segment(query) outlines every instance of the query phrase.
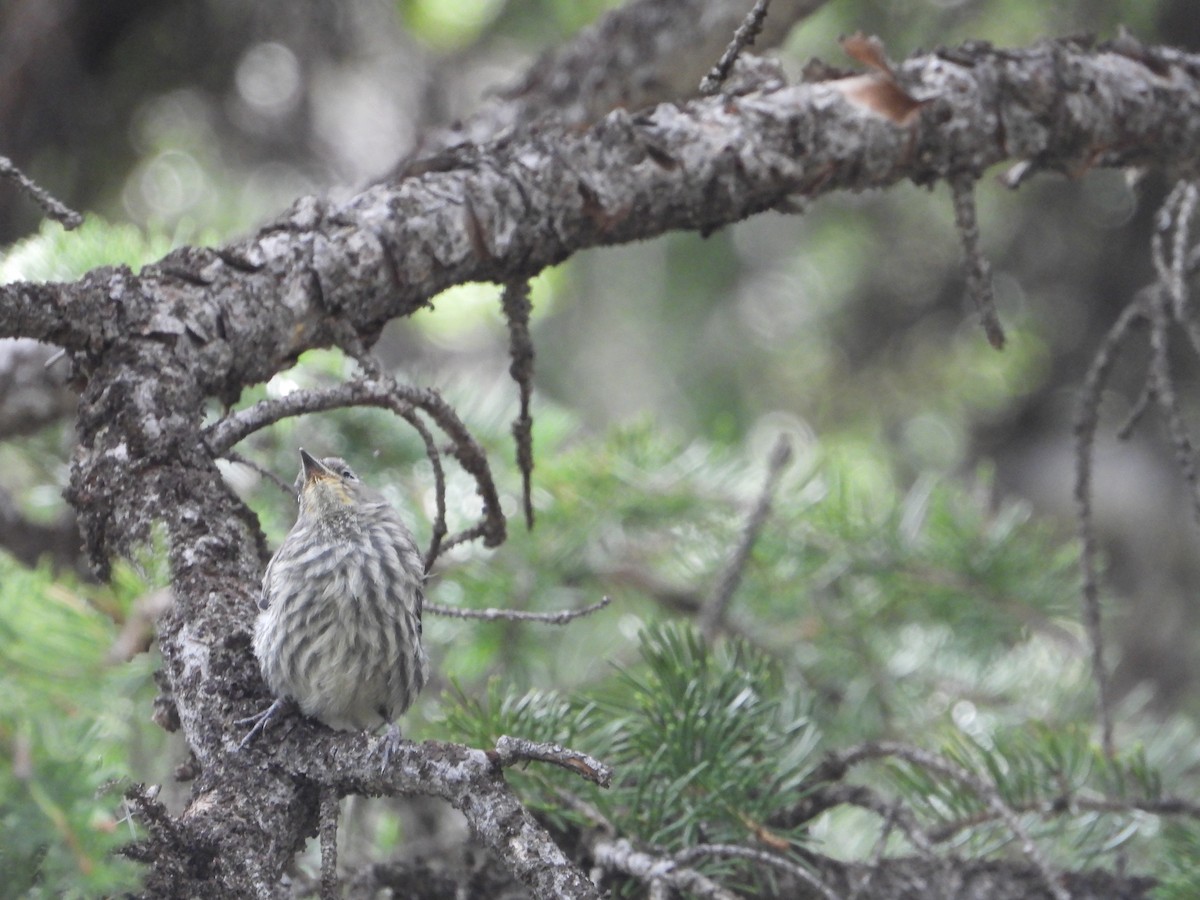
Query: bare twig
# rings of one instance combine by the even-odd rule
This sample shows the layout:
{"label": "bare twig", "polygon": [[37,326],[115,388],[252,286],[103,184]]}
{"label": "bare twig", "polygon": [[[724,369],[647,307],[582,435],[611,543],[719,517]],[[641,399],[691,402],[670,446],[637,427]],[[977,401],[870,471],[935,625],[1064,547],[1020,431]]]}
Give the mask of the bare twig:
{"label": "bare twig", "polygon": [[672,859],[636,850],[628,840],[621,839],[614,841],[603,840],[595,843],[592,849],[595,863],[599,868],[620,872],[635,877],[652,888],[657,884],[676,890],[689,892],[706,900],[738,900],[737,896],[695,870],[684,866]]}
{"label": "bare twig", "polygon": [[504,735],[498,738],[493,754],[496,765],[506,767],[522,762],[531,761],[547,762],[568,770],[602,787],[610,787],[613,775],[611,767],[584,753],[554,744],[536,742],[521,738]]}
{"label": "bare twig", "polygon": [[754,545],[769,514],[772,500],[782,474],[792,459],[792,447],[787,437],[781,435],[771,452],[765,482],[753,509],[746,522],[736,549],[719,578],[712,596],[702,613],[700,621],[701,629],[706,636],[711,637],[721,628],[732,597],[740,583]]}
{"label": "bare twig", "polygon": [[30,196],[48,216],[58,222],[67,230],[73,230],[83,223],[82,216],[58,200],[27,176],[7,158],[0,156],[0,175],[16,182],[22,191]]}
{"label": "bare twig", "polygon": [[1099,551],[1094,527],[1092,482],[1093,478],[1093,460],[1101,399],[1117,355],[1127,339],[1134,324],[1145,320],[1143,304],[1136,300],[1124,309],[1099,346],[1084,381],[1074,428],[1076,441],[1075,480],[1074,495],[1076,503],[1081,549],[1082,596],[1083,618],[1091,646],[1092,670],[1097,690],[1097,710],[1104,753],[1110,758],[1115,754],[1109,683],[1105,658],[1098,570]]}
{"label": "bare twig", "polygon": [[[1191,492],[1196,516],[1200,521],[1200,477],[1197,472],[1195,450],[1176,397],[1169,357],[1168,327],[1172,319],[1185,326],[1193,321],[1188,311],[1186,279],[1188,272],[1188,245],[1191,219],[1196,207],[1198,191],[1195,184],[1181,181],[1176,185],[1159,211],[1152,243],[1152,256],[1158,277],[1157,288],[1147,292],[1146,297],[1151,326],[1150,333],[1151,352],[1149,385],[1165,419],[1175,452],[1176,463]],[[1170,257],[1165,252],[1165,238],[1170,235]]]}
{"label": "bare twig", "polygon": [[[214,455],[221,455],[249,435],[282,419],[301,414],[354,406],[374,406],[388,409],[412,423],[414,407],[423,410],[451,439],[454,455],[465,470],[474,477],[483,503],[483,519],[475,526],[439,544],[431,544],[427,567],[433,563],[439,545],[441,552],[462,541],[481,537],[487,546],[497,546],[503,542],[506,530],[504,518],[485,453],[453,409],[434,390],[398,384],[388,376],[381,379],[355,380],[327,388],[295,391],[283,397],[264,400],[227,416],[204,429],[205,442]],[[438,511],[441,527],[435,521],[434,534],[444,533],[444,489],[438,492],[442,498]],[[418,428],[428,449],[434,445],[428,431]],[[441,469],[436,453],[431,457],[436,479]]]}
{"label": "bare twig", "polygon": [[1117,431],[1117,437],[1121,440],[1127,440],[1132,434],[1137,425],[1155,400],[1152,381],[1147,379],[1139,396],[1131,408],[1124,422]]}
{"label": "bare twig", "polygon": [[593,804],[555,784],[545,785],[558,799],[565,806],[576,812],[602,833],[604,837],[613,838],[618,836],[618,827]]}
{"label": "bare twig", "polygon": [[980,315],[985,334],[992,347],[998,350],[1003,348],[1006,338],[995,305],[990,266],[981,249],[975,198],[975,177],[967,174],[952,176],[949,182],[952,193],[955,216],[955,223],[964,247],[968,290]]}
{"label": "bare twig", "polygon": [[446,514],[446,490],[445,477],[440,454],[432,434],[415,411],[411,410],[399,413],[421,436],[426,448],[426,455],[430,462],[433,471],[435,483],[435,516],[431,531],[430,544],[425,556],[424,563],[425,572],[429,573],[440,553],[443,541],[447,533]]}
{"label": "bare twig", "polygon": [[1149,317],[1150,321],[1150,379],[1154,395],[1167,426],[1174,452],[1175,461],[1191,493],[1194,514],[1200,522],[1200,475],[1197,471],[1195,447],[1187,428],[1175,393],[1169,358],[1168,332],[1170,311],[1167,304],[1168,297],[1165,288],[1150,291]]}
{"label": "bare twig", "polygon": [[611,599],[606,596],[597,602],[576,610],[565,610],[554,612],[537,612],[497,608],[475,609],[450,607],[427,603],[422,607],[425,613],[453,618],[469,619],[537,622],[545,624],[561,625],[603,609],[611,603]]}
{"label": "bare twig", "polygon": [[719,90],[721,85],[727,78],[738,57],[745,48],[752,45],[761,32],[771,0],[755,0],[754,5],[736,30],[732,39],[713,68],[707,73],[700,83],[699,92],[703,95],[713,95]]}
{"label": "bare twig", "polygon": [[833,891],[817,876],[807,869],[777,854],[761,849],[729,844],[700,844],[688,848],[674,855],[673,860],[684,865],[691,864],[706,857],[743,859],[779,870],[808,885],[828,900],[840,900],[839,896]]}
{"label": "bare twig", "polygon": [[[413,407],[402,407],[392,408],[395,413],[409,423],[422,439],[433,471],[435,484],[435,516],[432,524],[430,542],[424,558],[424,571],[430,573],[443,548],[442,543],[447,534],[446,511],[446,482],[440,452],[432,434]],[[356,360],[365,380],[377,383],[395,394],[401,393],[400,387],[391,374],[386,371],[381,361],[368,350],[359,334],[343,322],[339,322],[339,341],[346,353]],[[380,235],[376,236],[386,246],[385,239]]]}
{"label": "bare twig", "polygon": [[[432,433],[417,413],[415,407],[401,407],[392,410],[411,425],[422,438],[433,473],[435,485],[435,513],[431,531],[430,543],[424,558],[424,571],[430,573],[443,548],[448,529],[446,518],[446,481],[440,453]],[[347,353],[357,361],[365,379],[379,384],[395,394],[402,393],[401,388],[379,359],[369,352],[358,333],[348,327],[341,327],[341,342]],[[460,541],[472,539],[485,533],[482,529],[476,534],[459,536]]]}
{"label": "bare twig", "polygon": [[[1171,299],[1174,318],[1181,321],[1185,318],[1185,308],[1187,297],[1185,279],[1187,270],[1190,223],[1197,204],[1197,187],[1193,182],[1179,181],[1158,210],[1155,233],[1152,240],[1152,256],[1160,284]],[[1163,235],[1171,236],[1171,253],[1169,261],[1165,258]]]}
{"label": "bare twig", "polygon": [[225,459],[235,464],[247,466],[269,481],[283,492],[295,500],[296,496],[296,489],[294,484],[287,481],[257,462],[246,457],[237,451],[227,450],[221,456]]}
{"label": "bare twig", "polygon": [[519,388],[519,414],[512,427],[516,448],[516,461],[522,476],[524,514],[527,528],[531,530],[535,521],[531,495],[531,476],[534,463],[532,444],[532,419],[530,415],[534,352],[529,326],[531,308],[529,283],[524,280],[506,285],[502,297],[502,305],[510,336],[510,373]]}
{"label": "bare twig", "polygon": [[1103,750],[1111,757],[1114,751],[1108,680],[1104,659],[1099,592],[1098,557],[1092,510],[1092,465],[1100,402],[1113,364],[1135,322],[1149,322],[1150,359],[1146,382],[1117,436],[1125,439],[1152,403],[1160,409],[1174,448],[1175,460],[1191,494],[1194,514],[1200,521],[1200,472],[1197,467],[1195,445],[1186,426],[1176,394],[1169,353],[1169,328],[1172,320],[1183,328],[1196,352],[1200,353],[1200,330],[1188,302],[1187,280],[1200,264],[1197,248],[1189,248],[1190,226],[1200,195],[1200,189],[1192,182],[1178,182],[1158,210],[1150,251],[1158,280],[1140,291],[1111,328],[1096,353],[1084,383],[1076,425],[1076,477],[1075,494],[1080,529],[1084,619],[1092,646],[1093,671],[1097,686]]}

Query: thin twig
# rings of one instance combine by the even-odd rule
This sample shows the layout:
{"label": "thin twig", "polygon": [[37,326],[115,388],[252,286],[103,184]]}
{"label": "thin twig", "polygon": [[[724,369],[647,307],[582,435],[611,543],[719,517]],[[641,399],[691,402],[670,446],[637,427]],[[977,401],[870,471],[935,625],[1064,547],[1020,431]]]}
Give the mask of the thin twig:
{"label": "thin twig", "polygon": [[[442,549],[442,542],[447,533],[446,514],[446,488],[444,471],[439,450],[432,434],[413,407],[393,410],[417,431],[425,444],[426,454],[433,470],[435,485],[435,513],[429,546],[424,557],[424,571],[428,576]],[[399,387],[392,376],[386,371],[381,360],[369,351],[359,334],[345,322],[338,320],[339,343],[358,364],[364,379],[385,385],[397,393]],[[386,249],[387,243],[381,236],[377,235]]]}
{"label": "thin twig", "polygon": [[399,413],[420,435],[425,445],[427,457],[433,470],[435,485],[435,515],[431,533],[430,544],[424,559],[424,567],[426,574],[430,572],[440,552],[443,540],[447,534],[446,513],[446,490],[445,477],[440,454],[433,436],[429,429],[417,414],[415,408]]}
{"label": "thin twig", "polygon": [[[1194,511],[1200,521],[1200,476],[1197,472],[1195,450],[1174,391],[1174,381],[1170,370],[1168,328],[1171,319],[1185,325],[1190,322],[1187,305],[1188,244],[1191,220],[1197,204],[1197,189],[1194,183],[1179,181],[1159,211],[1156,222],[1156,232],[1152,239],[1152,257],[1158,277],[1157,290],[1151,290],[1146,296],[1151,325],[1150,336],[1150,381],[1156,399],[1165,419],[1175,452],[1176,462],[1192,494]],[[1164,235],[1170,235],[1170,259],[1166,257]]]}
{"label": "thin twig", "polygon": [[960,174],[951,178],[949,182],[952,194],[955,216],[955,223],[964,247],[968,290],[980,315],[985,334],[992,347],[998,350],[1003,348],[1006,338],[996,309],[992,283],[990,264],[981,250],[975,198],[975,177],[968,174]]}
{"label": "thin twig", "polygon": [[614,773],[610,766],[588,755],[557,744],[536,742],[526,739],[504,735],[497,739],[494,751],[490,753],[496,765],[502,768],[529,761],[546,762],[571,771],[589,781],[603,787],[610,787]]}
{"label": "thin twig", "polygon": [[565,610],[554,612],[537,612],[496,608],[474,609],[450,607],[427,603],[422,607],[425,613],[453,618],[489,620],[524,621],[555,625],[562,625],[600,610],[611,604],[611,599],[607,596],[588,606],[575,610]]}
{"label": "thin twig", "polygon": [[[1152,257],[1160,284],[1170,297],[1175,319],[1182,319],[1187,294],[1185,282],[1188,255],[1187,250],[1190,223],[1197,201],[1197,189],[1191,182],[1178,181],[1162,204],[1156,216],[1156,231],[1152,240]],[[1171,256],[1168,261],[1165,256],[1163,235],[1171,235]]]}
{"label": "thin twig", "polygon": [[[1152,257],[1161,284],[1169,285],[1173,318],[1183,329],[1195,353],[1200,354],[1200,325],[1188,300],[1187,281],[1200,267],[1200,246],[1188,247],[1191,220],[1194,214],[1199,194],[1196,183],[1180,181],[1164,203],[1156,223],[1157,230],[1152,240]],[[1172,256],[1169,264],[1164,260],[1162,234],[1173,225]]]}
{"label": "thin twig", "polygon": [[1174,303],[1175,319],[1182,321],[1185,317],[1185,308],[1188,294],[1185,283],[1191,222],[1197,206],[1198,194],[1196,183],[1184,182],[1175,216],[1175,226],[1173,234],[1171,295]]}
{"label": "thin twig", "polygon": [[228,450],[222,454],[222,458],[239,465],[247,466],[269,481],[294,500],[296,496],[296,489],[294,483],[290,483],[265,467],[258,463],[233,450]]}
{"label": "thin twig", "polygon": [[1194,514],[1200,522],[1200,474],[1197,469],[1195,448],[1187,428],[1175,393],[1169,358],[1168,326],[1169,326],[1166,289],[1150,292],[1153,301],[1150,305],[1150,377],[1153,384],[1153,393],[1167,425],[1177,465],[1191,493]]}
{"label": "thin twig", "polygon": [[[453,454],[460,464],[475,480],[483,505],[483,518],[476,526],[441,543],[441,552],[464,540],[482,538],[486,546],[493,547],[504,542],[506,525],[485,453],[453,409],[432,389],[397,384],[389,375],[379,379],[357,379],[327,388],[295,391],[282,397],[263,400],[245,409],[234,412],[207,427],[204,432],[205,443],[214,455],[221,455],[249,435],[282,419],[302,414],[355,406],[372,406],[388,409],[411,422],[408,417],[415,407],[424,411],[451,440]],[[435,463],[435,477],[440,465]]]}
{"label": "thin twig", "polygon": [[705,900],[740,900],[737,896],[702,874],[678,863],[673,859],[637,850],[626,838],[614,841],[602,840],[595,843],[592,848],[595,864],[602,869],[621,872],[636,878],[661,893],[667,888],[679,891],[685,891]]}
{"label": "thin twig", "polygon": [[1153,383],[1151,379],[1147,379],[1137,399],[1131,408],[1124,422],[1117,430],[1117,437],[1121,440],[1127,440],[1132,434],[1137,425],[1154,401],[1154,394]]}
{"label": "thin twig", "polygon": [[544,786],[551,791],[563,805],[569,808],[583,817],[606,837],[615,838],[618,833],[617,827],[593,804],[555,784],[548,784]]}
{"label": "thin twig", "polygon": [[728,77],[738,57],[746,47],[751,46],[762,30],[769,6],[771,0],[756,0],[754,5],[740,24],[719,60],[700,82],[699,89],[700,94],[706,96],[715,94]]}
{"label": "thin twig", "polygon": [[730,844],[700,844],[688,848],[675,854],[673,858],[676,862],[686,865],[694,863],[706,857],[731,858],[744,859],[782,871],[810,886],[828,900],[840,900],[839,896],[821,881],[819,877],[803,867],[779,855],[760,849]]}
{"label": "thin twig", "polygon": [[1144,305],[1138,298],[1124,309],[1098,347],[1084,381],[1074,428],[1076,442],[1075,479],[1074,493],[1079,527],[1083,617],[1091,646],[1092,670],[1097,690],[1097,711],[1105,756],[1115,756],[1110,694],[1104,648],[1098,568],[1099,549],[1095,534],[1093,508],[1093,461],[1101,400],[1117,355],[1135,323],[1145,320]]}
{"label": "thin twig", "polygon": [[27,176],[8,158],[0,156],[0,175],[16,182],[20,188],[36,202],[48,216],[58,222],[67,230],[73,230],[83,223],[83,217],[77,212],[72,210]]}
{"label": "thin twig", "polygon": [[772,500],[782,474],[792,459],[792,447],[786,436],[781,435],[772,450],[768,463],[767,475],[762,489],[743,530],[735,551],[717,581],[715,589],[701,616],[700,623],[703,633],[710,638],[721,628],[732,598],[740,583],[753,548],[769,514]]}

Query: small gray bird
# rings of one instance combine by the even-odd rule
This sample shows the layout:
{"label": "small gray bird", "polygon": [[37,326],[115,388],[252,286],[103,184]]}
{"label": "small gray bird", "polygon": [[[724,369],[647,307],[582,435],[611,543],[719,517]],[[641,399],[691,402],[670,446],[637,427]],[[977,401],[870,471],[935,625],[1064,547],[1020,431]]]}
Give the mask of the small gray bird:
{"label": "small gray bird", "polygon": [[245,721],[255,726],[242,742],[245,747],[291,699],[307,714],[334,729],[353,730],[390,726],[384,749],[384,765],[400,737],[394,721],[410,707],[427,679],[427,661],[421,644],[424,567],[422,557],[408,528],[388,501],[364,485],[341,458],[317,459],[301,448],[302,469],[296,481],[299,510],[297,521],[271,560],[264,576],[253,645],[265,682],[278,699],[269,709]]}

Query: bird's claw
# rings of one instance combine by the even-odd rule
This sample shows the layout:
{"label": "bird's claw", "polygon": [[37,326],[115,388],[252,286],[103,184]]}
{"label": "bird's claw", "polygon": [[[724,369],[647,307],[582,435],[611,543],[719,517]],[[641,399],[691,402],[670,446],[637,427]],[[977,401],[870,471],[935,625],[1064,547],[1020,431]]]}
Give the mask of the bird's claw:
{"label": "bird's claw", "polygon": [[381,753],[382,757],[381,774],[386,773],[395,754],[403,744],[409,742],[401,736],[399,726],[395,723],[391,723],[381,740]]}
{"label": "bird's claw", "polygon": [[234,721],[235,728],[249,725],[253,726],[240,742],[237,748],[239,752],[249,746],[271,723],[277,717],[291,704],[288,700],[280,698],[275,700],[269,707],[252,716]]}

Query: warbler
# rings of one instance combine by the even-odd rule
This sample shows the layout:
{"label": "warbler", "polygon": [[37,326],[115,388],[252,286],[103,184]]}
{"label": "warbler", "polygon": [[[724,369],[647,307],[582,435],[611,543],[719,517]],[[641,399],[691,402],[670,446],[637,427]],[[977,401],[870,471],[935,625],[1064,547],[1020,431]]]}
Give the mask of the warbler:
{"label": "warbler", "polygon": [[410,707],[427,680],[428,663],[421,643],[424,569],[422,557],[409,530],[391,504],[361,482],[344,460],[336,457],[317,459],[301,448],[302,467],[296,481],[299,510],[295,524],[267,566],[263,581],[253,645],[265,682],[277,699],[269,709],[244,721],[256,723],[241,745],[246,745],[290,701],[295,701],[302,712],[336,730],[359,730],[390,726],[384,748],[384,765],[400,738],[394,721]]}

